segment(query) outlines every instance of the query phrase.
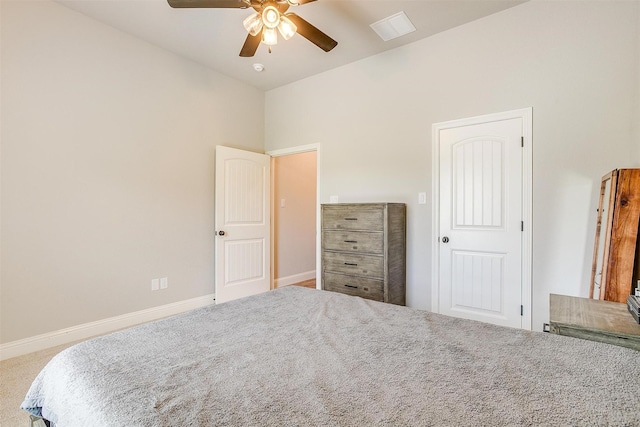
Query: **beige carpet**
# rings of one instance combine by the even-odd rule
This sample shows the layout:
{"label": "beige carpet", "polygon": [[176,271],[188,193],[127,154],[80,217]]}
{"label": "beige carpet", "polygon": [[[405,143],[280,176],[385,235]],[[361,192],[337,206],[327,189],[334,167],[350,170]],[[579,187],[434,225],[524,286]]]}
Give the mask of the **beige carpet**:
{"label": "beige carpet", "polygon": [[49,361],[54,356],[61,351],[76,343],[71,343],[10,359],[0,362],[0,427],[27,427],[30,425],[29,416],[26,412],[20,409],[20,405],[31,383],[38,373]]}

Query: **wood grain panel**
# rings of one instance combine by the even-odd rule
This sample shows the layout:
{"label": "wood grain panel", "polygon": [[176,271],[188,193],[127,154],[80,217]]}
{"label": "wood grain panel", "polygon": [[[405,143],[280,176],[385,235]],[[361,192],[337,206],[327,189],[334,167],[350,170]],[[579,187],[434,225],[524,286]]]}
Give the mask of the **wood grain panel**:
{"label": "wood grain panel", "polygon": [[[597,299],[604,299],[607,262],[601,262],[608,259],[610,239],[609,238],[611,231],[610,227],[612,223],[608,219],[615,205],[615,188],[617,181],[618,171],[614,170],[603,177],[601,182],[596,229],[594,244],[589,298],[597,297]],[[597,286],[598,290],[598,296],[594,295]],[[605,226],[603,231],[602,229],[603,221]]]}
{"label": "wood grain panel", "polygon": [[356,254],[338,252],[324,251],[322,255],[323,267],[323,271],[349,274],[382,279],[384,276],[384,258],[379,256],[360,255]]}
{"label": "wood grain panel", "polygon": [[[378,299],[377,290],[373,298],[371,292],[373,282],[380,284],[382,296],[380,300],[391,303],[405,305],[406,297],[406,205],[399,203],[357,203],[353,204],[334,204],[322,205],[322,263],[323,289],[336,291],[371,299]],[[367,290],[358,285],[353,284],[361,281],[368,283]]]}
{"label": "wood grain panel", "polygon": [[388,285],[386,289],[386,300],[392,304],[406,305],[406,205],[402,204],[392,204],[387,207],[388,211],[388,220],[387,247],[388,251],[386,255],[387,259],[387,277]]}
{"label": "wood grain panel", "polygon": [[355,252],[360,253],[383,254],[384,237],[382,232],[346,231],[322,231],[322,245],[323,249],[331,250]]}
{"label": "wood grain panel", "polygon": [[364,207],[354,208],[353,205],[334,205],[337,206],[324,211],[322,219],[322,229],[366,230],[373,231],[383,231],[383,212],[380,208],[370,207],[372,208]]}
{"label": "wood grain panel", "polygon": [[627,310],[626,304],[615,302],[552,294],[550,294],[550,331],[553,333],[612,344],[640,350],[640,326],[635,321]]}
{"label": "wood grain panel", "polygon": [[609,301],[616,301],[625,304],[627,297],[631,292],[634,273],[636,247],[638,240],[638,233],[640,217],[640,169],[620,169],[618,175],[618,182],[616,190],[616,199],[611,230],[610,246],[607,271],[607,282],[605,292],[605,299]]}
{"label": "wood grain panel", "polygon": [[363,277],[343,275],[330,273],[325,273],[323,279],[323,289],[325,290],[343,293],[354,296],[360,296],[364,298],[380,301],[384,301],[384,282],[381,280],[368,279]]}

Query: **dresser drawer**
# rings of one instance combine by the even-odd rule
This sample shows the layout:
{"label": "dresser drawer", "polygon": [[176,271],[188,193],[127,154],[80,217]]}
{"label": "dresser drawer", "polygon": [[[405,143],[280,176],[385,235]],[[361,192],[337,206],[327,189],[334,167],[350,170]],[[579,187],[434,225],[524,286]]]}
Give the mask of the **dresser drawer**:
{"label": "dresser drawer", "polygon": [[346,253],[323,251],[322,256],[323,272],[329,272],[340,273],[363,276],[382,279],[384,276],[384,261],[383,257],[377,256],[371,256]]}
{"label": "dresser drawer", "polygon": [[346,231],[323,231],[322,238],[323,249],[341,251],[348,251],[353,252],[383,254],[384,235],[380,232]]}
{"label": "dresser drawer", "polygon": [[359,277],[328,273],[325,273],[323,280],[323,290],[338,292],[354,296],[380,301],[384,301],[383,281],[370,279]]}
{"label": "dresser drawer", "polygon": [[329,229],[362,230],[382,231],[384,227],[384,213],[382,209],[368,208],[364,208],[342,207],[338,206],[336,207],[325,207],[322,220],[322,229]]}

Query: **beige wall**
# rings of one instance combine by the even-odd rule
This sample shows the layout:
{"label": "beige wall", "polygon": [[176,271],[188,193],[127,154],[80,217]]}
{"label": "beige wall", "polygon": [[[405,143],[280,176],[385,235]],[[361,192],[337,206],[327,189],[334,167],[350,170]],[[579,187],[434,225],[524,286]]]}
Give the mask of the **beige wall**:
{"label": "beige wall", "polygon": [[[275,243],[274,276],[277,281],[283,282],[290,277],[299,275],[316,271],[316,253],[316,151],[283,156],[274,158],[274,233]],[[285,202],[283,208],[282,203],[283,198]]]}
{"label": "beige wall", "polygon": [[[264,131],[261,119],[246,127],[245,117],[261,117],[264,110],[264,93],[48,1],[2,1],[2,136],[1,339],[3,343],[93,321],[213,293],[214,148],[217,143],[262,152]],[[169,289],[153,292],[149,289],[151,278],[169,277]]]}
{"label": "beige wall", "polygon": [[[531,2],[435,36],[266,93],[266,107],[263,93],[106,26],[50,1],[0,1],[1,34],[1,177],[0,343],[213,293],[213,155],[215,145],[222,144],[256,151],[273,150],[318,142],[322,148],[320,201],[328,203],[330,195],[339,195],[341,201],[398,201],[408,203],[408,301],[413,307],[430,308],[431,204],[417,205],[417,193],[431,190],[431,123],[531,106],[534,112],[534,329],[547,320],[549,292],[583,295],[587,293],[599,178],[613,167],[640,167],[640,8],[637,2]],[[150,279],[169,276],[169,290],[150,292]],[[293,96],[301,107],[294,121],[284,110]],[[248,127],[241,118],[264,115],[266,124]]]}
{"label": "beige wall", "polygon": [[[423,40],[268,92],[266,96],[266,130],[265,143],[267,151],[315,142],[322,146],[320,202],[329,202],[329,195],[340,195],[340,202],[383,201],[408,203],[407,299],[410,306],[425,309],[431,308],[431,203],[431,127],[433,123],[533,106],[533,328],[538,331],[548,319],[549,292],[584,296],[588,294],[599,178],[612,168],[640,166],[637,135],[633,132],[637,120],[639,31],[637,2],[557,2],[533,1]],[[287,113],[287,101],[295,97],[300,107],[293,121]],[[418,206],[417,197],[419,192],[427,191],[429,203]]]}

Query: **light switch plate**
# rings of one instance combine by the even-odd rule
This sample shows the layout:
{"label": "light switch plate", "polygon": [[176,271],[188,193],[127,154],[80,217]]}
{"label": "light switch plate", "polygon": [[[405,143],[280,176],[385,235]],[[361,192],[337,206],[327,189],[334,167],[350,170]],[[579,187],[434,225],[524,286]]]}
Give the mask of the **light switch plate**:
{"label": "light switch plate", "polygon": [[426,192],[420,192],[418,195],[418,204],[426,204]]}
{"label": "light switch plate", "polygon": [[168,286],[168,278],[165,277],[160,279],[160,289],[166,289]]}

